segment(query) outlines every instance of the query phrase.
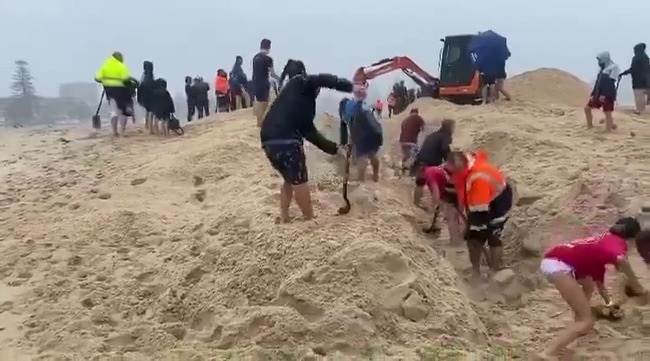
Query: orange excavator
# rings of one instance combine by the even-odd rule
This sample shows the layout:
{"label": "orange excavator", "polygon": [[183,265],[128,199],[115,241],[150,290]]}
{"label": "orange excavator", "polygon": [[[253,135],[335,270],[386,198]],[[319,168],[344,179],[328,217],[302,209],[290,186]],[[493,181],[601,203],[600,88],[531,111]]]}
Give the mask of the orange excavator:
{"label": "orange excavator", "polygon": [[475,67],[474,62],[469,51],[469,45],[474,35],[453,35],[440,39],[444,47],[440,50],[439,59],[439,77],[434,77],[424,70],[408,57],[404,56],[383,59],[368,66],[359,68],[355,73],[354,77],[355,81],[367,81],[396,70],[401,70],[421,88],[422,95],[431,97],[444,99],[457,104],[482,104],[482,98],[481,92],[482,86],[482,79]]}

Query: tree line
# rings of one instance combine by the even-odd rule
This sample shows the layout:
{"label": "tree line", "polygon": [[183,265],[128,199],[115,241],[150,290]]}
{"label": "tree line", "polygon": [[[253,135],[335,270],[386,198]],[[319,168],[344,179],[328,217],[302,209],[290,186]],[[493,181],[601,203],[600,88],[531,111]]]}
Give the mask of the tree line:
{"label": "tree line", "polygon": [[5,100],[4,113],[2,114],[7,122],[16,125],[23,125],[49,123],[53,122],[62,118],[82,120],[83,119],[88,119],[92,116],[93,112],[90,106],[82,101],[71,99],[51,99],[39,97],[34,84],[34,79],[30,71],[28,62],[24,60],[15,60],[16,67],[9,87],[11,91],[11,96]]}

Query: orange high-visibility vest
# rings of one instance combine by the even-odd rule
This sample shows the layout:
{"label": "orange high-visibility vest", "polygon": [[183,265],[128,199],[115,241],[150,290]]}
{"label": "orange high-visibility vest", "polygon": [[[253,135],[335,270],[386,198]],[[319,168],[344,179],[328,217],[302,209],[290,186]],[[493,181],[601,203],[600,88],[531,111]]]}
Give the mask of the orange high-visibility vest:
{"label": "orange high-visibility vest", "polygon": [[468,156],[469,160],[469,164],[466,169],[456,173],[454,177],[454,181],[457,191],[459,205],[469,212],[474,212],[489,211],[489,204],[502,193],[507,185],[505,177],[500,170],[488,162],[487,155],[483,152],[479,152]]}

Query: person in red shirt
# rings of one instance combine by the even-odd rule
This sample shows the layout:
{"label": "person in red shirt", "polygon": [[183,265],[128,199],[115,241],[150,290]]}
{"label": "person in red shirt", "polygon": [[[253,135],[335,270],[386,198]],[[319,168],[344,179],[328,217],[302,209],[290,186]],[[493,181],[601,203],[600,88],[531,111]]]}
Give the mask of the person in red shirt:
{"label": "person in red shirt", "polygon": [[399,139],[402,155],[402,173],[406,173],[411,167],[418,152],[418,138],[420,133],[424,128],[425,124],[424,119],[420,116],[417,107],[410,110],[410,115],[403,120],[401,126],[401,131]]}
{"label": "person in red shirt", "polygon": [[[641,232],[639,223],[634,217],[626,217],[620,219],[605,233],[555,246],[546,253],[540,266],[542,272],[556,288],[564,300],[569,304],[575,315],[575,321],[555,337],[539,355],[541,359],[549,359],[556,356],[559,352],[580,336],[585,335],[593,328],[595,322],[589,301],[595,287],[606,304],[610,307],[614,304],[604,285],[604,280],[607,266],[612,265],[625,275],[627,280],[627,285],[633,294],[642,295],[647,293],[639,282],[627,259],[628,241],[636,238],[638,244],[645,246],[648,242],[647,232]],[[646,248],[638,247],[639,253]]]}
{"label": "person in red shirt", "polygon": [[383,106],[383,102],[379,99],[377,99],[375,106],[375,108],[378,118],[381,118],[382,116]]}
{"label": "person in red shirt", "polygon": [[[458,210],[456,190],[451,177],[451,171],[444,165],[442,166],[429,166],[424,168],[422,175],[431,193],[431,208],[434,212],[433,220],[430,230],[435,235],[439,234],[441,230],[437,225],[437,218],[441,210],[447,225],[451,244],[456,245],[461,243],[463,236],[461,230],[463,230],[463,224]],[[416,200],[416,205],[420,205],[420,200]]]}

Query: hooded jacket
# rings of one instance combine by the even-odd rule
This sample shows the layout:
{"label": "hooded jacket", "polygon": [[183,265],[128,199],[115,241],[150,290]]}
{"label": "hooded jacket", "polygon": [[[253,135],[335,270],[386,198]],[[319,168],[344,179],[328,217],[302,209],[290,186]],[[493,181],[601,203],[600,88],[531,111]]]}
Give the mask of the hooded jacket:
{"label": "hooded jacket", "polygon": [[195,81],[193,85],[192,86],[192,91],[194,95],[194,100],[198,103],[207,102],[208,100],[208,92],[210,91],[210,87],[208,83],[202,80],[198,81]]}
{"label": "hooded jacket", "polygon": [[640,43],[634,46],[634,55],[631,62],[630,68],[619,75],[624,76],[630,74],[632,78],[632,89],[646,89],[650,88],[650,60],[645,51],[646,47],[646,43]]}
{"label": "hooded jacket", "polygon": [[600,69],[601,69],[598,75],[592,91],[591,95],[595,97],[605,96],[615,102],[617,95],[616,84],[620,74],[620,70],[616,64],[612,60],[609,52],[605,51],[598,54],[596,58],[597,58]]}
{"label": "hooded jacket", "polygon": [[329,154],[336,154],[338,150],[337,144],[324,137],[316,128],[313,121],[316,113],[316,99],[321,87],[333,89],[345,92],[352,92],[353,84],[347,80],[339,78],[330,74],[319,74],[317,75],[299,75],[290,79],[271,105],[262,123],[260,134],[262,146],[278,144],[290,144],[295,143],[302,144],[305,139],[323,151]]}
{"label": "hooded jacket", "polygon": [[175,113],[175,108],[172,96],[167,89],[167,83],[165,79],[158,78],[153,82],[152,97],[152,111],[157,119],[169,119],[172,114]]}
{"label": "hooded jacket", "polygon": [[248,79],[242,67],[243,59],[238,55],[231,71],[231,87],[238,89],[245,88],[248,82]]}
{"label": "hooded jacket", "polygon": [[149,112],[151,112],[151,101],[152,94],[154,87],[155,80],[153,72],[154,68],[152,63],[148,61],[143,61],[143,74],[138,88],[137,95],[137,102]]}
{"label": "hooded jacket", "polygon": [[414,167],[425,166],[440,166],[447,158],[450,151],[450,146],[453,140],[451,130],[442,126],[440,129],[426,136],[417,155],[414,163]]}

